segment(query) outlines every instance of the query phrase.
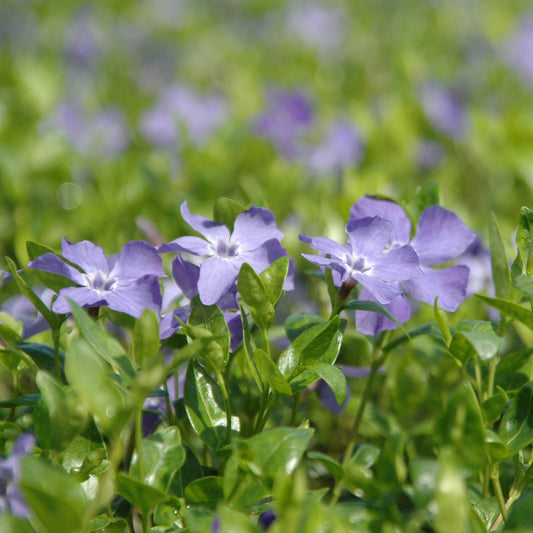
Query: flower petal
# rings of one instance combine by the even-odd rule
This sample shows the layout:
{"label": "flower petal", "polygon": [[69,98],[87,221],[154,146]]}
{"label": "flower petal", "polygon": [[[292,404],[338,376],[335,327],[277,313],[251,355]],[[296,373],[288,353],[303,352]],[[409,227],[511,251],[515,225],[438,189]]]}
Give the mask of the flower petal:
{"label": "flower petal", "polygon": [[352,206],[350,212],[350,218],[355,219],[378,216],[393,223],[392,236],[392,244],[398,244],[400,245],[409,243],[410,238],[411,224],[407,215],[401,206],[392,201],[380,199],[368,196],[364,196]]}
{"label": "flower petal", "polygon": [[[381,314],[368,311],[356,311],[356,327],[358,332],[365,335],[375,335],[381,331],[397,329],[397,324],[392,320]],[[410,318],[411,310],[410,304],[403,293],[396,297],[389,303],[383,306],[394,315],[400,324],[405,323]],[[359,300],[368,300],[375,301],[371,294],[367,291],[364,287],[359,296]]]}
{"label": "flower petal", "polygon": [[198,283],[198,289],[200,298],[204,305],[211,305],[216,304],[237,278],[239,269],[233,262],[214,256],[205,260],[200,267],[200,273]]}
{"label": "flower petal", "polygon": [[417,277],[421,277],[422,273],[419,267],[419,262],[417,254],[410,245],[405,245],[393,249],[383,254],[376,259],[373,265],[373,274],[385,281],[401,281]]}
{"label": "flower petal", "polygon": [[138,318],[145,309],[151,309],[158,312],[160,311],[162,300],[160,286],[157,277],[150,275],[145,275],[131,284],[121,286],[120,283],[115,290],[109,291],[106,295],[106,300],[109,308],[116,311],[125,313]]}
{"label": "flower petal", "polygon": [[353,271],[351,277],[362,285],[380,304],[385,304],[389,303],[402,292],[397,283],[386,282],[371,274],[369,275]]}
{"label": "flower petal", "polygon": [[196,295],[198,294],[198,284],[200,267],[184,259],[180,255],[174,259],[172,266],[172,274],[176,283],[186,297],[190,300]]}
{"label": "flower petal", "polygon": [[404,290],[413,298],[424,302],[433,305],[436,297],[439,298],[439,306],[446,311],[454,312],[464,300],[468,281],[469,269],[462,265],[458,265],[444,269],[434,269],[423,267],[424,277],[411,279],[402,283]]}
{"label": "flower petal", "polygon": [[70,298],[80,305],[82,307],[89,307],[104,306],[106,305],[106,301],[103,295],[93,289],[86,287],[68,287],[60,290],[59,295],[52,308],[54,312],[62,314],[68,314],[71,310],[66,298]]}
{"label": "flower petal", "polygon": [[193,236],[183,236],[185,237],[180,237],[162,245],[157,249],[159,253],[176,252],[189,253],[195,255],[213,255],[213,250],[210,244],[203,239]]}
{"label": "flower petal", "polygon": [[345,245],[340,244],[333,240],[325,237],[310,237],[304,234],[300,234],[299,237],[300,241],[308,244],[316,250],[324,254],[328,254],[332,257],[342,259],[350,252],[349,248]]}
{"label": "flower petal", "polygon": [[422,213],[417,228],[416,234],[411,244],[418,254],[421,264],[428,266],[441,264],[456,257],[465,251],[474,240],[476,236],[474,232],[467,227],[456,214],[439,206],[435,205],[427,208]]}
{"label": "flower petal", "polygon": [[392,229],[393,225],[391,221],[375,216],[377,217],[367,217],[360,219],[350,219],[346,225],[346,231],[348,234],[348,240],[352,248],[354,255],[372,259],[380,255],[383,251],[385,247],[391,243]]}
{"label": "flower petal", "polygon": [[101,247],[91,242],[86,240],[76,243],[71,243],[63,236],[62,243],[62,255],[69,261],[80,266],[86,273],[94,273],[98,271],[106,273],[110,272],[107,260],[103,250]]}
{"label": "flower petal", "polygon": [[109,277],[114,277],[131,282],[145,275],[149,274],[158,277],[165,277],[166,275],[162,266],[162,259],[156,251],[154,247],[144,241],[130,241],[123,247],[111,272]]}
{"label": "flower petal", "polygon": [[28,267],[39,270],[61,275],[71,280],[80,285],[86,284],[86,280],[83,274],[82,274],[76,269],[63,261],[53,253],[49,252],[44,254],[29,262]]}
{"label": "flower petal", "polygon": [[220,238],[227,242],[229,241],[230,235],[228,228],[224,225],[220,223],[217,223],[207,218],[200,215],[195,215],[191,214],[185,201],[180,208],[183,219],[196,231],[205,237],[209,241],[212,243],[216,243]]}
{"label": "flower petal", "polygon": [[239,249],[248,251],[253,250],[268,241],[274,239],[279,241],[283,238],[283,234],[277,226],[275,216],[269,209],[254,206],[238,215],[235,220],[233,233],[231,237],[231,243],[239,245]]}

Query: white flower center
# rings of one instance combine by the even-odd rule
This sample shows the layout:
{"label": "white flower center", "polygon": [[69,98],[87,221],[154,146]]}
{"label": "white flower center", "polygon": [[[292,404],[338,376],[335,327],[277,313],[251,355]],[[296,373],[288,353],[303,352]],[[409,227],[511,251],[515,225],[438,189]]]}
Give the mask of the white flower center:
{"label": "white flower center", "polygon": [[345,263],[349,270],[350,274],[355,273],[367,273],[372,270],[372,263],[368,262],[366,258],[361,256],[357,256],[347,255],[345,258]]}
{"label": "white flower center", "polygon": [[92,289],[102,294],[106,293],[113,290],[116,286],[118,281],[116,278],[110,277],[102,272],[100,271],[88,274],[85,274],[85,278],[87,281],[87,286]]}
{"label": "white flower center", "polygon": [[239,245],[235,243],[228,242],[221,239],[216,244],[213,248],[215,254],[219,257],[224,259],[236,257],[238,255]]}

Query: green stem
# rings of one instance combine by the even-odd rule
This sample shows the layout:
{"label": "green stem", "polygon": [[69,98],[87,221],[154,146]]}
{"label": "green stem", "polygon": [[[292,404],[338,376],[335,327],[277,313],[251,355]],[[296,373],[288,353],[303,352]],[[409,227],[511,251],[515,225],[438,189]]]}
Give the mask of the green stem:
{"label": "green stem", "polygon": [[501,518],[504,522],[508,522],[508,513],[506,503],[502,490],[499,477],[499,462],[492,466],[491,478],[495,494],[497,498],[501,514]]}
{"label": "green stem", "polygon": [[143,456],[142,453],[142,405],[136,410],[135,424],[135,447],[137,454],[139,477],[140,480],[144,480]]}
{"label": "green stem", "polygon": [[[382,352],[381,349],[387,336],[385,332],[375,346],[372,355],[370,371],[353,424],[351,433],[351,437],[345,452],[342,464],[343,470],[347,467],[352,457],[354,449],[358,442],[360,436],[359,431],[360,426],[366,406],[370,398],[375,380],[379,369],[382,365],[390,352]],[[344,484],[344,478],[339,478],[336,482],[333,489],[330,505],[333,506],[338,500],[341,494]]]}
{"label": "green stem", "polygon": [[489,371],[487,381],[487,398],[491,398],[493,394],[496,368],[499,360],[499,356],[497,355],[490,361]]}
{"label": "green stem", "polygon": [[224,375],[218,370],[215,373],[218,382],[220,386],[223,397],[226,414],[226,431],[225,444],[229,444],[231,439],[231,407],[229,399],[229,395],[226,380]]}
{"label": "green stem", "polygon": [[298,408],[300,401],[300,393],[297,393],[294,398],[292,406],[290,424],[291,428],[296,426],[296,420]]}
{"label": "green stem", "polygon": [[483,395],[482,378],[480,358],[476,356],[474,359],[474,364],[475,382],[478,401],[480,403],[483,399]]}
{"label": "green stem", "polygon": [[60,338],[60,333],[59,329],[52,329],[52,337],[54,348],[55,371],[57,380],[61,382],[61,363],[59,346]]}

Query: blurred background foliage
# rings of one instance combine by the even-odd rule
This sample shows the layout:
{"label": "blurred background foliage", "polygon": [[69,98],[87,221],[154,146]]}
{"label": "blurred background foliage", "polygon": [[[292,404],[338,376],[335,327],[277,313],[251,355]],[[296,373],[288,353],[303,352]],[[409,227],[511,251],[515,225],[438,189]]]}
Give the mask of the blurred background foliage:
{"label": "blurred background foliage", "polygon": [[[166,241],[187,231],[177,208],[186,199],[194,212],[210,215],[213,199],[226,195],[246,206],[252,203],[269,206],[276,214],[292,256],[299,255],[298,232],[341,237],[350,205],[365,193],[386,194],[407,204],[422,185],[439,182],[442,205],[455,211],[486,239],[489,212],[496,212],[504,235],[511,236],[520,206],[529,203],[533,171],[533,11],[527,12],[528,1],[473,0],[423,1],[357,0],[306,1],[262,0],[129,0],[50,2],[39,0],[2,0],[0,10],[0,253],[27,262],[25,243],[29,238],[57,248],[63,235],[72,241],[89,239],[116,253],[127,240],[146,238],[136,221],[152,222]],[[300,98],[300,111],[279,110],[279,94]],[[328,127],[341,120],[353,136],[327,139]],[[296,150],[286,146],[296,138]]]}

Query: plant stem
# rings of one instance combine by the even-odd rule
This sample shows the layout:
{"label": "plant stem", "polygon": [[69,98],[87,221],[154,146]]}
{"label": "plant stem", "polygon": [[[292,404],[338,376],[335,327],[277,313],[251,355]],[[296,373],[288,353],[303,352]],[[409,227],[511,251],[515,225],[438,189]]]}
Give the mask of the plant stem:
{"label": "plant stem", "polygon": [[52,337],[54,348],[55,371],[57,380],[61,382],[61,364],[59,347],[60,337],[60,333],[59,329],[52,329]]}
{"label": "plant stem", "polygon": [[[387,351],[382,353],[381,349],[387,335],[385,332],[375,346],[372,355],[370,371],[353,424],[351,433],[351,437],[345,452],[342,464],[343,470],[347,467],[351,459],[355,447],[359,439],[359,428],[362,421],[365,409],[372,392],[374,382],[380,368],[384,362],[389,352]],[[338,501],[344,485],[344,478],[339,478],[336,482],[334,486],[330,503],[331,507]]]}
{"label": "plant stem", "polygon": [[142,450],[142,405],[136,410],[135,427],[135,447],[137,454],[138,467],[139,477],[140,480],[144,480],[144,474]]}
{"label": "plant stem", "polygon": [[498,502],[500,508],[501,518],[504,522],[508,522],[508,513],[504,496],[502,490],[499,477],[499,462],[492,466],[491,478],[493,486]]}
{"label": "plant stem", "polygon": [[226,431],[225,444],[229,444],[231,439],[231,405],[230,405],[228,389],[225,377],[218,369],[215,373],[218,382],[220,386],[223,397],[226,414]]}

